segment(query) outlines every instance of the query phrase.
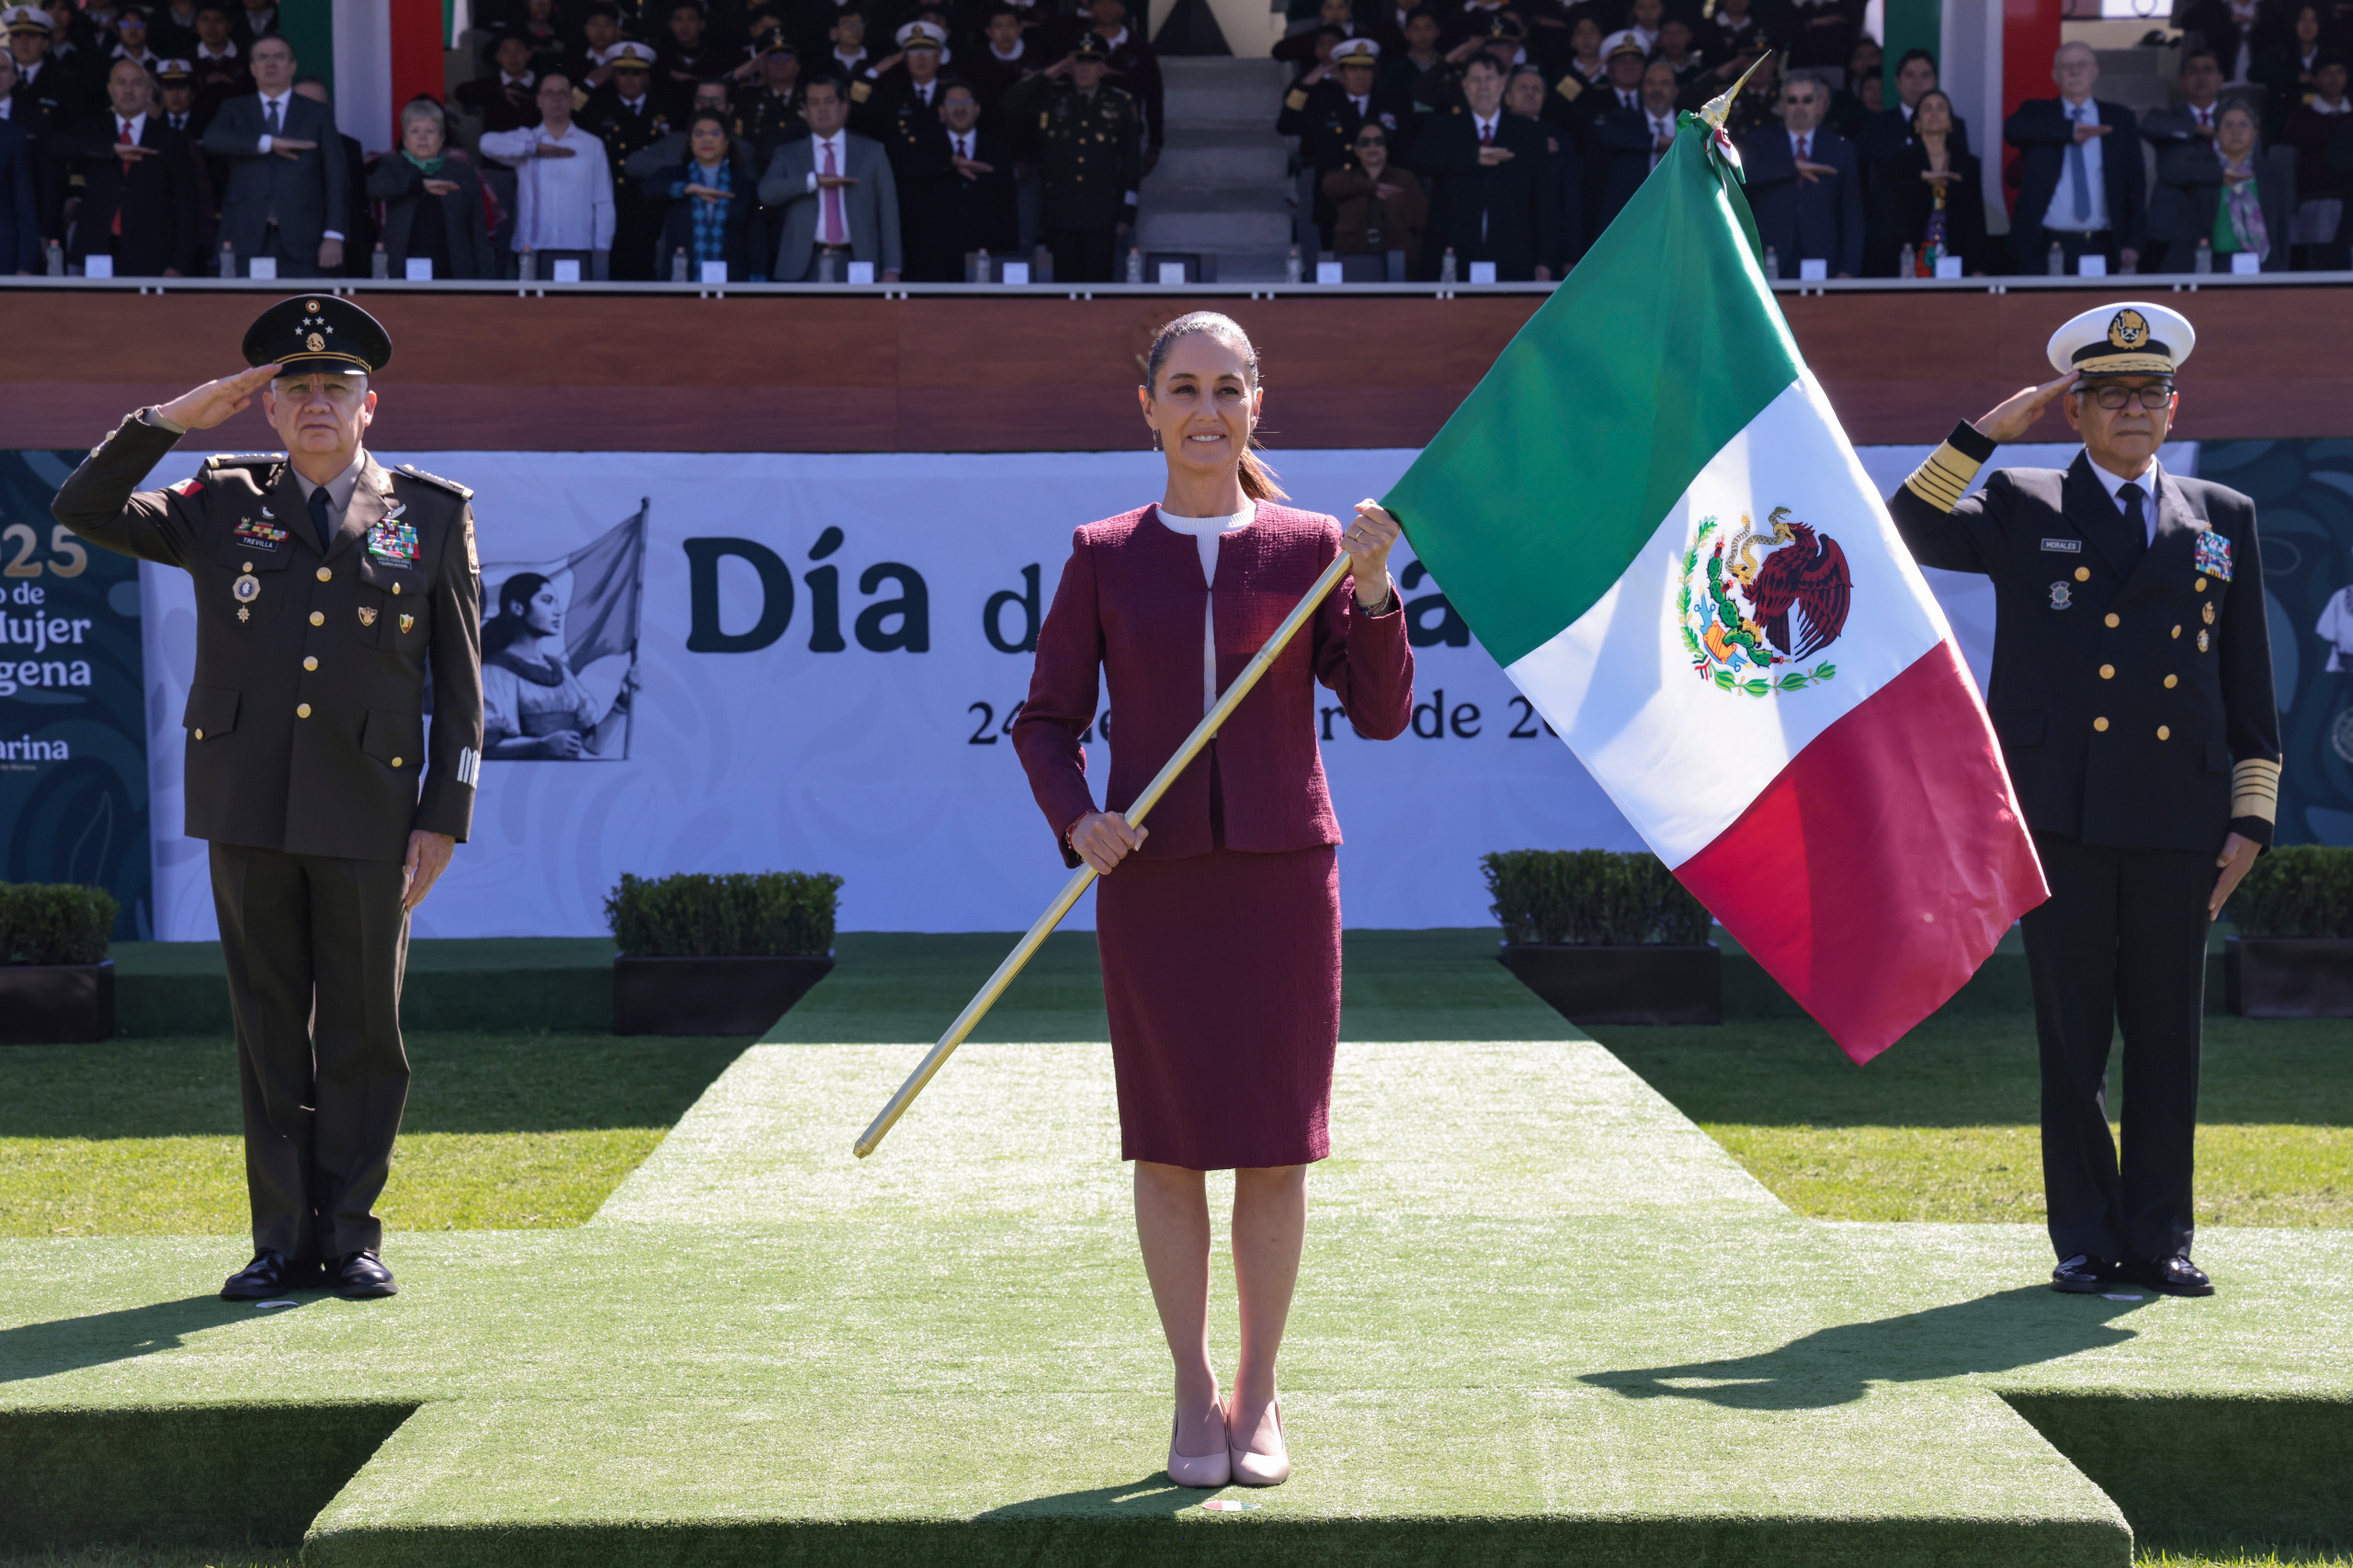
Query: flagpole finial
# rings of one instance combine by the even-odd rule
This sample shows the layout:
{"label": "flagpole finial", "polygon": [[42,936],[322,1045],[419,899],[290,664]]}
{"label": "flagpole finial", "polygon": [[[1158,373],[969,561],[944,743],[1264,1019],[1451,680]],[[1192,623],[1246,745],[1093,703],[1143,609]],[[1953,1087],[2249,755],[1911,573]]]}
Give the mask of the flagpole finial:
{"label": "flagpole finial", "polygon": [[1728,90],[1707,103],[1699,111],[1700,117],[1712,130],[1721,131],[1724,127],[1733,104],[1748,81],[1770,55],[1769,51],[1759,55],[1757,59]]}

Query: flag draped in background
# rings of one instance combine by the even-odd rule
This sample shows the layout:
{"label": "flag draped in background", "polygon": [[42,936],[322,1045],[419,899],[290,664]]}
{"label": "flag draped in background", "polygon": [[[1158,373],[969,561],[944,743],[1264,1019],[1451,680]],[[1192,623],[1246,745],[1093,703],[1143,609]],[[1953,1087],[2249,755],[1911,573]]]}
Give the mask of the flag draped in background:
{"label": "flag draped in background", "polygon": [[1790,334],[1756,259],[1755,231],[1724,142],[1701,118],[1687,115],[1675,147],[1384,500],[1460,614],[1661,858],[1854,1060],[1868,1061],[1950,997],[2046,889],[1986,716],[1947,626]]}
{"label": "flag draped in background", "polygon": [[571,574],[572,588],[564,620],[567,658],[575,671],[610,654],[633,654],[638,641],[648,502],[642,500],[638,513],[567,557],[563,567]]}

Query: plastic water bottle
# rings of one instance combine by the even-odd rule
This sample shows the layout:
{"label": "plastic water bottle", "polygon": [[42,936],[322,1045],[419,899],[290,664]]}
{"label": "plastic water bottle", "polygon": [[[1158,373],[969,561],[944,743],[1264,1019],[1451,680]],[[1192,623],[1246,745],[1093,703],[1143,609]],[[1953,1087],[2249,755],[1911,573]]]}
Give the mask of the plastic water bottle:
{"label": "plastic water bottle", "polygon": [[1128,254],[1125,275],[1126,282],[1131,285],[1139,285],[1144,281],[1143,260],[1139,248],[1132,246]]}
{"label": "plastic water bottle", "polygon": [[831,284],[836,281],[836,258],[833,252],[827,251],[820,254],[817,281],[823,284]]}
{"label": "plastic water bottle", "polygon": [[51,277],[62,277],[66,274],[63,244],[60,241],[52,239],[48,241],[45,249],[45,275]]}
{"label": "plastic water bottle", "polygon": [[535,252],[525,248],[517,253],[519,280],[529,282],[537,281],[536,256]]}
{"label": "plastic water bottle", "polygon": [[2211,239],[2201,236],[2198,243],[2194,259],[2193,271],[2199,275],[2205,275],[2212,273],[2214,257]]}
{"label": "plastic water bottle", "polygon": [[1778,253],[1775,247],[1769,245],[1765,248],[1763,268],[1768,282],[1779,281],[1782,275]]}
{"label": "plastic water bottle", "polygon": [[1439,281],[1444,284],[1455,284],[1459,278],[1457,256],[1451,246],[1445,248],[1442,257],[1440,277]]}
{"label": "plastic water bottle", "polygon": [[220,247],[219,276],[224,278],[231,278],[238,276],[238,267],[233,245],[225,240]]}
{"label": "plastic water bottle", "polygon": [[1291,284],[1298,284],[1303,281],[1303,264],[1299,247],[1295,244],[1289,248],[1286,263],[1286,281]]}
{"label": "plastic water bottle", "polygon": [[371,278],[389,279],[389,258],[384,244],[380,241],[375,244],[371,260]]}
{"label": "plastic water bottle", "polygon": [[2066,273],[2063,247],[2062,243],[2054,240],[2050,246],[2047,260],[2047,274],[2052,277],[2061,277]]}
{"label": "plastic water bottle", "polygon": [[977,251],[975,258],[975,281],[985,284],[995,281],[990,255],[984,246]]}
{"label": "plastic water bottle", "polygon": [[1913,244],[1906,243],[1902,248],[1899,258],[1898,278],[1908,278],[1915,277],[1917,270],[1917,255]]}

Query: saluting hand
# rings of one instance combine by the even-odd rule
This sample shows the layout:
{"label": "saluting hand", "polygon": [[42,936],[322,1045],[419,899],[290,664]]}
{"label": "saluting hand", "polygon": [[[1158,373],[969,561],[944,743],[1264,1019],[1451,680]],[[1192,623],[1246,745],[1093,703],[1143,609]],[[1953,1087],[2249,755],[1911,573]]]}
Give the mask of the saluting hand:
{"label": "saluting hand", "polygon": [[208,429],[217,426],[249,406],[254,396],[278,374],[281,367],[270,363],[210,381],[158,407],[159,415],[188,430]]}
{"label": "saluting hand", "polygon": [[1972,424],[1977,431],[1996,442],[2012,442],[2025,436],[2040,417],[2047,404],[2080,381],[2080,372],[2071,372],[2037,387],[2025,388]]}
{"label": "saluting hand", "polygon": [[1368,610],[1380,609],[1392,594],[1387,568],[1388,557],[1403,530],[1395,517],[1370,497],[1358,504],[1355,518],[1343,532],[1341,543],[1351,558],[1350,566],[1358,605]]}
{"label": "saluting hand", "polygon": [[2261,851],[2261,846],[2234,832],[2229,834],[2215,863],[2222,870],[2209,902],[2210,921],[2217,919],[2238,884],[2252,867]]}
{"label": "saluting hand", "polygon": [[1148,829],[1131,825],[1121,812],[1089,812],[1071,832],[1070,842],[1082,859],[1100,875],[1109,873],[1125,856],[1139,848],[1148,835]]}

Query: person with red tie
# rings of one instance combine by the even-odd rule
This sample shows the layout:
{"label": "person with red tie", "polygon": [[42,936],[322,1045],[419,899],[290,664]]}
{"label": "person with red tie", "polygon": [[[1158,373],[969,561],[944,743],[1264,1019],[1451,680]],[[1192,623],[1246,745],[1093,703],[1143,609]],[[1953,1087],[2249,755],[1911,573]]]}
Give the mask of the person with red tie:
{"label": "person with red tie", "polygon": [[[1306,1167],[1330,1152],[1327,1120],[1342,990],[1337,829],[1315,739],[1318,684],[1332,690],[1358,734],[1389,740],[1409,723],[1415,662],[1386,560],[1401,531],[1387,511],[1367,500],[1350,523],[1292,508],[1250,446],[1264,400],[1256,352],[1241,328],[1225,316],[1196,312],[1163,326],[1146,356],[1140,407],[1168,472],[1163,500],[1081,528],[1039,638],[1033,679],[1012,738],[1066,864],[1098,871],[1097,918],[1125,1159],[1133,1161],[1137,1228],[1146,1272],[1174,1364],[1176,1404],[1166,1469],[1179,1486],[1277,1485],[1290,1471],[1274,1372],[1304,1244]],[[1140,827],[1123,813],[1299,600],[1342,551],[1349,558],[1348,585],[1334,590]],[[1242,1328],[1231,1394],[1222,1397],[1206,1335],[1211,1237],[1203,1172],[1234,1170],[1233,1255]],[[1090,790],[1086,749],[1106,687],[1120,727],[1100,810]]]}
{"label": "person with red tie", "polygon": [[2184,54],[2177,80],[2181,101],[2174,107],[2149,110],[2140,120],[2140,135],[2154,149],[2156,185],[2149,203],[2146,271],[2191,272],[2199,238],[2198,216],[2211,213],[2222,183],[2222,167],[2215,149],[2223,74],[2214,53],[2195,49]]}
{"label": "person with red tie", "polygon": [[87,269],[91,256],[108,258],[114,276],[185,277],[198,271],[198,166],[186,136],[169,127],[153,105],[154,88],[147,69],[133,59],[118,58],[105,81],[111,113],[86,119],[77,133],[54,139],[54,152],[83,175],[84,192],[67,250],[67,260]]}

